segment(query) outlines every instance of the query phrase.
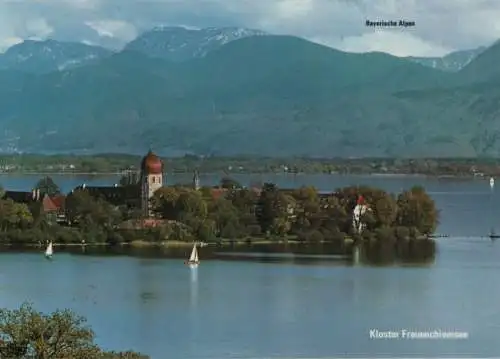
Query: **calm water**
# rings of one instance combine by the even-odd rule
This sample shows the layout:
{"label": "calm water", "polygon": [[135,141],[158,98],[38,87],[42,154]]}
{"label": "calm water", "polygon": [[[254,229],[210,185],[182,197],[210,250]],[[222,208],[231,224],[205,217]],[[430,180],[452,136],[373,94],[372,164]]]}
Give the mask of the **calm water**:
{"label": "calm water", "polygon": [[[442,212],[439,232],[455,236],[438,241],[436,259],[426,266],[398,266],[376,267],[352,264],[343,260],[324,258],[316,263],[307,263],[207,260],[195,271],[187,269],[180,259],[170,259],[123,256],[103,256],[57,253],[54,262],[48,262],[38,253],[0,253],[0,307],[16,307],[24,300],[32,301],[39,310],[46,311],[68,307],[87,317],[96,332],[98,344],[111,349],[136,349],[155,358],[239,358],[363,356],[411,355],[429,357],[456,356],[500,356],[500,312],[497,299],[500,295],[500,243],[481,238],[495,226],[500,233],[500,194],[490,191],[487,181],[446,181],[406,178],[316,176],[294,177],[240,178],[243,183],[271,180],[283,187],[313,184],[323,191],[350,184],[369,184],[396,192],[420,183],[432,194]],[[377,340],[369,338],[369,329],[388,330],[414,329],[423,331],[436,330],[469,332],[467,340]],[[4,188],[28,190],[38,178],[2,177]],[[57,180],[65,191],[83,182],[90,184],[92,180],[80,178]],[[114,183],[116,179],[96,179],[94,183]],[[216,176],[201,179],[207,183],[217,182]],[[171,180],[182,183],[182,177]]]}

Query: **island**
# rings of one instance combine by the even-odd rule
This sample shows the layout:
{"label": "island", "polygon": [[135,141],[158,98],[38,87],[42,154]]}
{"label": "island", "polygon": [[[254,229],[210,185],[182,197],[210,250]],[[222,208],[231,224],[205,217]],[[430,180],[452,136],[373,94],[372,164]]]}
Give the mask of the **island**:
{"label": "island", "polygon": [[44,177],[35,185],[32,191],[20,192],[5,190],[0,201],[0,244],[17,245],[41,245],[50,240],[57,244],[116,245],[192,246],[194,241],[218,244],[295,242],[302,243],[380,241],[391,243],[395,241],[429,240],[437,226],[439,214],[434,202],[422,187],[414,187],[397,194],[391,194],[376,188],[351,186],[322,193],[311,187],[284,189],[268,182],[259,187],[247,188],[228,177],[222,178],[220,185],[213,187],[201,186],[198,173],[194,171],[192,183],[167,185],[163,161],[151,151],[141,160],[139,173],[129,172],[118,184],[111,186],[93,187],[81,184],[65,196],[50,177]]}

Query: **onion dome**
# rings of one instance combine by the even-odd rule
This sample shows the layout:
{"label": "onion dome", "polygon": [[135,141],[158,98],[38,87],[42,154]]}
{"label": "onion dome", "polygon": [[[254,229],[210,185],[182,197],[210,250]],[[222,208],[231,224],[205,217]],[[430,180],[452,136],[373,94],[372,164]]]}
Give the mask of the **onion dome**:
{"label": "onion dome", "polygon": [[143,158],[141,164],[141,170],[144,174],[148,175],[151,174],[162,174],[163,172],[163,164],[160,158],[150,150]]}

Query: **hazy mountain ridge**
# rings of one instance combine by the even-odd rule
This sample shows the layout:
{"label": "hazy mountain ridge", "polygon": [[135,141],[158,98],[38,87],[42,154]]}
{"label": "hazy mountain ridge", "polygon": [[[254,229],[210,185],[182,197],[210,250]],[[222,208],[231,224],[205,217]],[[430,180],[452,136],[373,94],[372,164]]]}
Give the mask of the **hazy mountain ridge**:
{"label": "hazy mountain ridge", "polygon": [[[169,154],[175,151],[225,155],[249,154],[277,156],[305,155],[318,156],[469,156],[500,154],[500,125],[496,124],[500,94],[495,78],[500,51],[498,43],[487,49],[458,73],[445,72],[382,53],[356,54],[342,52],[295,37],[266,35],[244,37],[214,48],[201,57],[166,60],[147,56],[143,53],[129,50],[108,56],[93,64],[37,76],[29,76],[18,72],[0,71],[0,118],[2,125],[3,142],[26,151],[67,151],[86,150],[94,152],[125,151],[152,146]],[[17,86],[2,86],[2,78],[6,79]]]}
{"label": "hazy mountain ridge", "polygon": [[39,41],[27,40],[19,44],[10,47],[4,54],[0,54],[0,69],[5,69],[16,70],[40,74],[54,71],[58,71],[92,64],[111,55],[112,51],[100,47],[88,45],[82,43],[62,42],[51,40]]}
{"label": "hazy mountain ridge", "polygon": [[144,33],[126,45],[124,49],[140,52],[149,56],[165,59],[172,61],[184,61],[195,58],[203,57],[208,53],[232,41],[252,36],[262,36],[268,34],[263,31],[243,28],[229,27],[214,27],[196,30],[188,29],[180,27],[159,27]]}
{"label": "hazy mountain ridge", "polygon": [[452,72],[457,72],[466,66],[487,48],[483,46],[475,49],[468,50],[464,50],[453,52],[442,57],[406,57],[411,61],[433,68],[445,71]]}

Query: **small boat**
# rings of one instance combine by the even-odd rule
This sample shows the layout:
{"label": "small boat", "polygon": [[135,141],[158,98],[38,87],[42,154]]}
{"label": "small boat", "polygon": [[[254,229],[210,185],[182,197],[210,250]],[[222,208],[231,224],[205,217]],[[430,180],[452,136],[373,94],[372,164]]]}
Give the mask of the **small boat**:
{"label": "small boat", "polygon": [[488,237],[493,240],[493,239],[497,239],[500,238],[500,234],[496,234],[494,230],[492,229]]}
{"label": "small boat", "polygon": [[53,255],[53,245],[51,241],[50,241],[46,249],[45,254],[46,258],[51,259]]}
{"label": "small boat", "polygon": [[490,177],[490,182],[489,180],[490,186],[492,189],[495,185],[495,181],[493,177]]}
{"label": "small boat", "polygon": [[190,268],[197,268],[200,262],[199,260],[197,248],[195,243],[192,250],[189,260],[186,262],[184,263],[190,266]]}

